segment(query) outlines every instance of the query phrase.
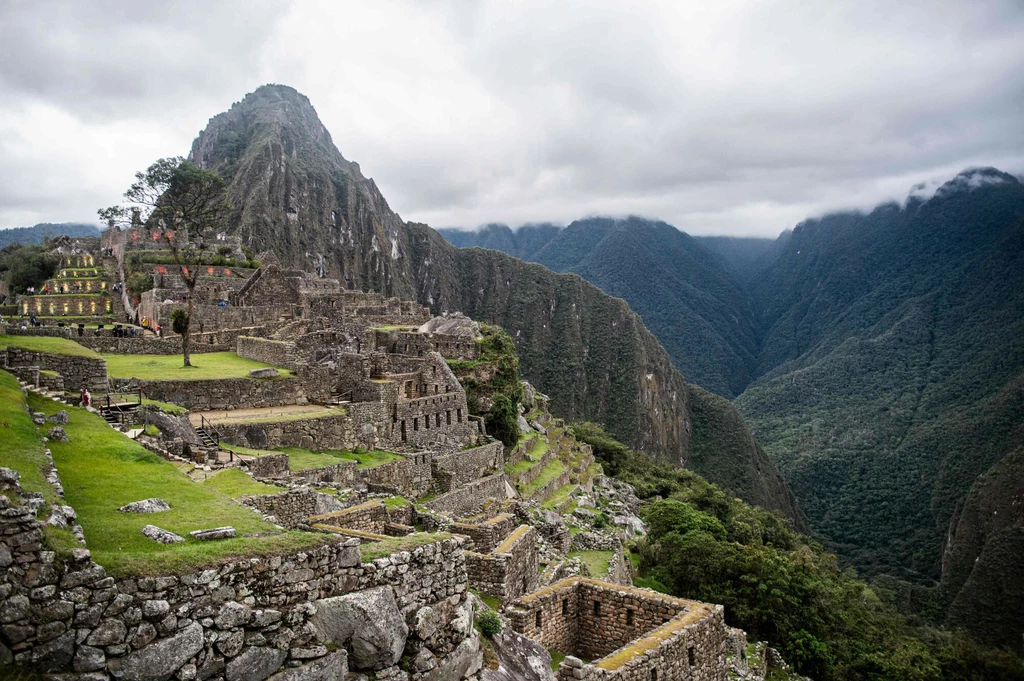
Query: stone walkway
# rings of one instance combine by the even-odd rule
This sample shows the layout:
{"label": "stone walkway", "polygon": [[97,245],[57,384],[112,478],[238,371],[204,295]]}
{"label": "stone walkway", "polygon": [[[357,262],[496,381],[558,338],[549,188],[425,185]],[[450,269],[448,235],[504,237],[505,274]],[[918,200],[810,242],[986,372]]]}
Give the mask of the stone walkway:
{"label": "stone walkway", "polygon": [[336,408],[314,405],[287,405],[273,407],[227,410],[214,410],[203,412],[192,411],[189,416],[190,421],[195,428],[200,426],[202,416],[208,422],[214,425],[259,420],[270,420],[280,417],[291,419],[302,417],[314,418],[331,415],[338,413]]}

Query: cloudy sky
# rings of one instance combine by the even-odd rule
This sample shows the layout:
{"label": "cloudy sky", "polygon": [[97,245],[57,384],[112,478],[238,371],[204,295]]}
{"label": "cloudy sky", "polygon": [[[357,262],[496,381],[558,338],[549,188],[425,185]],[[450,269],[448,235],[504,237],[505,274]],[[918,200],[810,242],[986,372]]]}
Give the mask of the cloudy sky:
{"label": "cloudy sky", "polygon": [[357,161],[403,218],[442,227],[471,227],[488,222],[568,221],[589,215],[633,213],[660,218],[694,234],[773,235],[808,216],[905,197],[913,183],[950,177],[968,165],[991,165],[1024,174],[1024,1],[948,0],[825,3],[794,0],[667,2],[332,1],[263,1],[0,0],[0,228],[61,221],[93,221],[96,208],[117,202],[133,173],[161,156],[185,154],[208,119],[265,82],[289,83],[309,97],[346,158]]}

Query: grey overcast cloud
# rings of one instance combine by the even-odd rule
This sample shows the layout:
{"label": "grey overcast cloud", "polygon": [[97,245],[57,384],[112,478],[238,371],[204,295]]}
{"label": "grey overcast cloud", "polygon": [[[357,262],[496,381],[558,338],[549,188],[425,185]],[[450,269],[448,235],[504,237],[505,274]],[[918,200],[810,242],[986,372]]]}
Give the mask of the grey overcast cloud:
{"label": "grey overcast cloud", "polygon": [[945,180],[967,166],[992,165],[1017,174],[1024,172],[1024,3],[1020,0],[807,2],[803,1],[621,2],[263,1],[0,0],[0,227],[95,219],[96,208],[115,203],[135,172],[162,156],[184,155],[207,120],[265,82],[285,83],[308,95],[345,158],[359,162],[403,218],[441,227],[473,227],[489,222],[571,221],[584,216],[637,214],[664,220],[690,233],[774,236],[807,216],[905,198],[914,183]]}

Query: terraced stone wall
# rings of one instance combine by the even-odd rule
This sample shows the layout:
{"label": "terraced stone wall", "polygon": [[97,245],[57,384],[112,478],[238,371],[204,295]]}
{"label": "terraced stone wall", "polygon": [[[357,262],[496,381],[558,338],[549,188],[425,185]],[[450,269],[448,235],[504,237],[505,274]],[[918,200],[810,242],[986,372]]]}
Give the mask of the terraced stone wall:
{"label": "terraced stone wall", "polygon": [[434,457],[434,467],[437,474],[446,473],[446,484],[445,489],[449,490],[457,488],[504,468],[503,446],[501,442],[495,441],[471,449],[458,451],[448,454]]}
{"label": "terraced stone wall", "polygon": [[61,355],[29,351],[9,346],[6,350],[6,366],[15,367],[23,367],[36,366],[43,370],[54,371],[60,374],[67,390],[76,390],[85,384],[92,392],[107,392],[108,384],[106,362],[101,358]]}
{"label": "terraced stone wall", "polygon": [[503,513],[482,523],[468,523],[460,522],[452,523],[450,530],[454,533],[467,536],[473,541],[474,551],[481,554],[491,553],[512,531],[515,525],[515,517],[508,513]]}
{"label": "terraced stone wall", "polygon": [[145,397],[175,404],[197,411],[243,409],[307,404],[310,400],[307,394],[307,382],[299,378],[282,377],[274,379],[258,379],[240,378],[209,380],[180,380],[150,381],[134,379],[112,379],[111,384],[116,391],[135,392],[141,388]]}
{"label": "terraced stone wall", "polygon": [[490,554],[466,551],[466,567],[470,586],[478,589],[485,594],[498,598],[505,602],[511,601],[535,589],[539,581],[537,537],[536,529],[530,526],[524,525],[518,528]]}
{"label": "terraced stone wall", "polygon": [[439,496],[424,505],[429,509],[436,512],[449,514],[457,518],[469,516],[481,511],[490,498],[500,501],[507,499],[507,483],[503,472],[495,475],[475,481],[451,492]]}

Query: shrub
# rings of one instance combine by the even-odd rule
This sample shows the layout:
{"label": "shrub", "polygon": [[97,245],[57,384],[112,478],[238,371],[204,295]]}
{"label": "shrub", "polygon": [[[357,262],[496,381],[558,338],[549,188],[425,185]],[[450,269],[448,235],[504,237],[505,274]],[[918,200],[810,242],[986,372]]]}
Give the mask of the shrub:
{"label": "shrub", "polygon": [[492,637],[502,631],[502,624],[500,618],[493,610],[487,609],[477,615],[477,624],[481,632],[488,637]]}
{"label": "shrub", "polygon": [[172,325],[172,329],[176,334],[183,335],[188,331],[190,321],[188,313],[182,309],[174,309],[171,315]]}

